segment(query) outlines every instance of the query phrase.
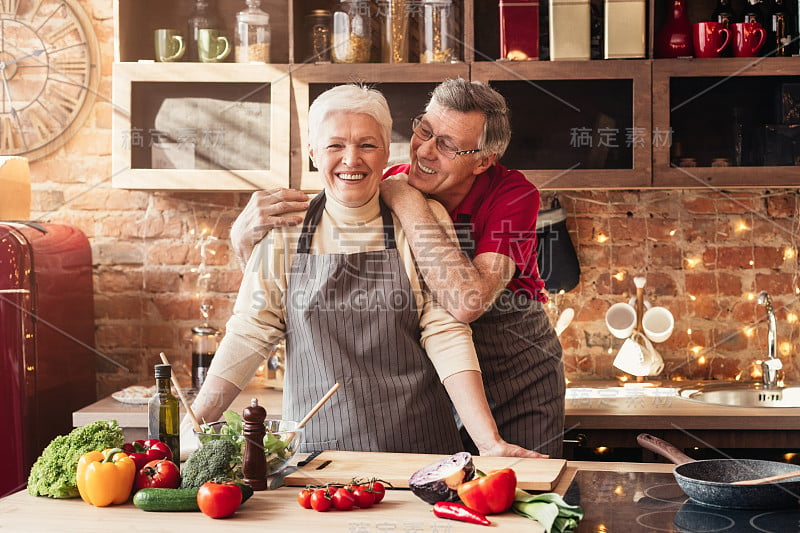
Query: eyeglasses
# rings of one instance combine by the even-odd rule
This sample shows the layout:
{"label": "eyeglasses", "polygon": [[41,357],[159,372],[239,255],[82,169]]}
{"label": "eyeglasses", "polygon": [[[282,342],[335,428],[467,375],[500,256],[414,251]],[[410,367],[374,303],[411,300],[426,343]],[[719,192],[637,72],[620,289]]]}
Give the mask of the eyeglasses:
{"label": "eyeglasses", "polygon": [[423,141],[427,141],[434,137],[436,138],[436,148],[440,153],[449,159],[453,160],[456,156],[477,153],[482,150],[478,148],[469,150],[460,150],[445,138],[434,134],[428,125],[422,122],[423,115],[419,115],[412,120],[412,132]]}

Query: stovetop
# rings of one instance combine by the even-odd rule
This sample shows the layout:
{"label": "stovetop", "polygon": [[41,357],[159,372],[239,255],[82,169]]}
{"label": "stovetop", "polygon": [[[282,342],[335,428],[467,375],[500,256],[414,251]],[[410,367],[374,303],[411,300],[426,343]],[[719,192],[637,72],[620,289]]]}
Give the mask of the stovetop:
{"label": "stovetop", "polygon": [[723,509],[713,508],[693,503],[679,487],[672,474],[658,473],[636,473],[589,471],[579,471],[565,495],[565,502],[580,505],[586,513],[575,532],[608,533],[668,532],[703,533],[723,532],[728,533],[751,532],[786,533],[800,532],[800,508],[762,511]]}

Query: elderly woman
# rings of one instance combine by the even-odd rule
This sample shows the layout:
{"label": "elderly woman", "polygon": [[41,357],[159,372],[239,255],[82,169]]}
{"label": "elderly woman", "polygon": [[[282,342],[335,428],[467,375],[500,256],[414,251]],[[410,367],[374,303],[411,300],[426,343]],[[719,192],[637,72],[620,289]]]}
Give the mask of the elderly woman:
{"label": "elderly woman", "polygon": [[[354,85],[341,85],[326,91],[315,100],[309,110],[309,155],[324,178],[325,190],[311,202],[302,226],[276,229],[256,247],[249,261],[226,334],[193,407],[199,417],[215,421],[249,381],[276,343],[286,336],[286,365],[283,418],[299,420],[336,381],[342,386],[307,425],[304,451],[329,449],[450,454],[463,448],[451,409],[451,401],[482,454],[530,456],[534,453],[502,441],[487,404],[469,327],[455,319],[432,299],[421,284],[405,233],[377,194],[382,171],[387,164],[392,120],[384,97],[377,91]],[[454,239],[453,228],[442,205],[430,200],[430,207]]]}

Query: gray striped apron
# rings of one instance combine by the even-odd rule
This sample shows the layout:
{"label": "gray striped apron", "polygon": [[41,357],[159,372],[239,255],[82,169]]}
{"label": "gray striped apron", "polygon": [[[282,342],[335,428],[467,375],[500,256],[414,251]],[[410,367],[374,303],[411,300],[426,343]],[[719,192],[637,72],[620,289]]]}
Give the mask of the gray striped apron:
{"label": "gray striped apron", "polygon": [[[473,331],[473,339],[483,375],[485,392],[502,438],[511,443],[558,458],[563,456],[563,447],[565,380],[561,345],[541,302],[506,289],[482,316],[470,324]],[[471,258],[474,254],[474,243],[470,246],[471,232],[463,230],[469,219],[463,215],[458,218],[458,231],[463,251]],[[477,451],[466,431],[462,427],[461,434],[465,449],[473,452]]]}
{"label": "gray striped apron", "polygon": [[419,319],[413,291],[396,247],[392,214],[381,201],[386,250],[349,254],[310,255],[311,242],[324,209],[325,197],[323,192],[311,202],[290,270],[286,307],[286,371],[284,387],[283,418],[299,421],[336,381],[342,386],[305,427],[305,442],[300,451],[342,450],[450,454],[460,451],[462,446],[446,392],[420,343]]}

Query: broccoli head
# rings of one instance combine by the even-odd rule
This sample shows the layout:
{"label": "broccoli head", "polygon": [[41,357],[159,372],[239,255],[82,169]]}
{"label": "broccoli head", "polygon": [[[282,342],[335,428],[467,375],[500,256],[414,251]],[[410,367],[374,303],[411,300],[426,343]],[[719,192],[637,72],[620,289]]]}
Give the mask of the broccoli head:
{"label": "broccoli head", "polygon": [[218,438],[207,441],[203,446],[192,452],[184,464],[181,473],[181,488],[198,488],[205,482],[217,479],[234,480],[237,466],[241,461],[241,448],[230,439]]}
{"label": "broccoli head", "polygon": [[48,496],[54,498],[73,498],[79,496],[76,477],[78,461],[82,455],[91,451],[101,451],[107,448],[120,448],[124,443],[123,433],[116,420],[109,421],[96,421],[74,429],[69,434],[56,437],[43,451],[32,467],[28,480],[27,489],[30,494],[36,496]]}

